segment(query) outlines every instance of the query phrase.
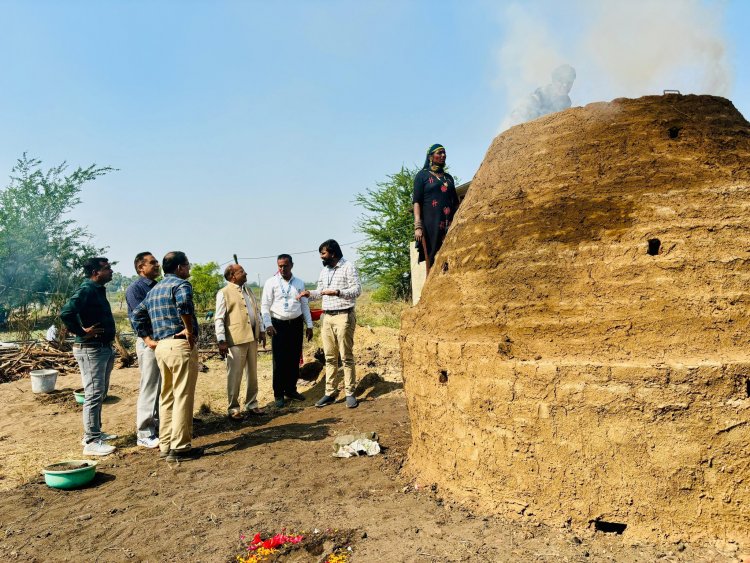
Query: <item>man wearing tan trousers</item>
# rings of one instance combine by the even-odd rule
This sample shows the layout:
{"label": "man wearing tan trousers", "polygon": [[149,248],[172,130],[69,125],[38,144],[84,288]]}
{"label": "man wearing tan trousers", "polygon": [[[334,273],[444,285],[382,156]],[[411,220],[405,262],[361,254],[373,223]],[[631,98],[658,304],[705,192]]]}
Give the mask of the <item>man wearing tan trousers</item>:
{"label": "man wearing tan trousers", "polygon": [[357,298],[362,290],[359,275],[353,263],[344,259],[340,246],[335,240],[329,239],[321,244],[319,248],[320,257],[324,266],[319,277],[316,290],[299,292],[297,299],[308,297],[312,300],[322,299],[324,313],[321,331],[326,364],[326,382],[325,393],[321,399],[316,402],[316,407],[324,407],[334,403],[336,391],[335,379],[338,369],[338,359],[341,358],[343,364],[346,407],[353,408],[358,407],[358,402],[354,394],[356,382],[355,366],[353,350],[356,321],[355,307]]}
{"label": "man wearing tan trousers", "polygon": [[246,390],[244,404],[244,412],[251,415],[260,415],[265,413],[258,405],[257,360],[258,341],[265,347],[266,343],[265,329],[257,302],[253,294],[246,287],[247,275],[243,267],[238,264],[231,264],[225,269],[224,276],[229,283],[217,293],[215,311],[215,328],[219,351],[222,358],[226,358],[227,372],[228,417],[240,421],[243,417],[239,401],[240,385],[244,375],[246,382]]}
{"label": "man wearing tan trousers", "polygon": [[198,335],[198,326],[194,309],[192,285],[187,280],[190,275],[190,264],[184,252],[176,251],[165,254],[162,263],[164,278],[154,286],[132,315],[132,324],[137,334],[150,347],[155,346],[155,356],[162,376],[159,409],[159,437],[160,457],[166,458],[167,462],[195,459],[203,455],[203,448],[192,447],[194,397],[198,371],[198,356],[196,343]]}

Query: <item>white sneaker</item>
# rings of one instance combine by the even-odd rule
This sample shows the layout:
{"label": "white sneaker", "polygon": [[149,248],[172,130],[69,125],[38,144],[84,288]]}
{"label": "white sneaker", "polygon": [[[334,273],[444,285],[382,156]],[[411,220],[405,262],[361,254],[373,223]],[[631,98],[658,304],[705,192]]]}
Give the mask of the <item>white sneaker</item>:
{"label": "white sneaker", "polygon": [[[105,432],[101,432],[100,435],[99,440],[104,441],[108,441],[113,440],[118,438],[120,436],[113,434],[109,434]],[[81,445],[86,446],[86,444],[85,435],[83,439],[82,437]]]}
{"label": "white sneaker", "polygon": [[100,440],[96,440],[96,441],[86,444],[83,450],[83,455],[96,456],[101,456],[108,455],[112,453],[116,450],[117,447],[106,444]]}
{"label": "white sneaker", "polygon": [[158,437],[152,436],[153,437],[141,438],[137,438],[137,445],[140,446],[151,449],[158,447],[160,442]]}

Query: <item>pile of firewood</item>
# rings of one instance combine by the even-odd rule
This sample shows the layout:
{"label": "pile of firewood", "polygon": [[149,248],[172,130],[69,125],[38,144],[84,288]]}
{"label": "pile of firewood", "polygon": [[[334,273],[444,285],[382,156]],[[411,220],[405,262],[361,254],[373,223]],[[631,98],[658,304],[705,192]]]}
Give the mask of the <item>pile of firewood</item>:
{"label": "pile of firewood", "polygon": [[[14,380],[28,375],[30,371],[45,369],[55,369],[62,375],[79,373],[79,367],[68,343],[31,342],[22,344],[17,348],[0,348],[0,383]],[[134,366],[137,362],[135,354],[128,351],[117,335],[113,344],[116,351],[117,367],[121,368]]]}
{"label": "pile of firewood", "polygon": [[18,349],[0,348],[0,382],[11,381],[27,375],[31,370],[50,369],[55,369],[61,374],[71,374],[78,373],[78,365],[71,352],[59,350],[45,343],[21,344]]}
{"label": "pile of firewood", "polygon": [[205,322],[199,324],[199,335],[197,344],[200,351],[205,351],[212,350],[217,348],[217,343],[215,333],[215,327],[213,322]]}
{"label": "pile of firewood", "polygon": [[123,343],[119,335],[115,335],[113,344],[118,357],[117,367],[120,368],[133,367],[137,365],[137,359],[136,354],[129,351]]}

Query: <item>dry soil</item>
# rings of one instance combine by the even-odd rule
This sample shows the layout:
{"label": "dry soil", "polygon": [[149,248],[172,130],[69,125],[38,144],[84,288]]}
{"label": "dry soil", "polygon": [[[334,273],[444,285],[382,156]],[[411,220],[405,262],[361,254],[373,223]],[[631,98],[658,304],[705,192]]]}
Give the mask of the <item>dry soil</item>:
{"label": "dry soil", "polygon": [[[367,381],[360,389],[361,407],[348,410],[341,402],[320,410],[312,404],[322,393],[322,381],[299,388],[309,399],[278,411],[271,407],[270,363],[266,357],[260,362],[261,396],[268,415],[233,424],[223,416],[225,406],[223,364],[209,360],[209,372],[200,375],[196,405],[195,443],[208,449],[204,458],[171,466],[158,458],[156,451],[135,447],[134,418],[138,381],[137,368],[114,371],[110,397],[103,409],[104,429],[120,435],[117,454],[101,459],[96,479],[83,490],[61,491],[48,488],[39,474],[42,466],[66,459],[81,459],[81,414],[71,392],[80,382],[72,376],[58,378],[57,394],[33,396],[28,379],[0,385],[0,408],[5,413],[0,422],[0,561],[232,561],[240,553],[239,534],[301,531],[311,540],[279,554],[276,561],[322,561],[335,547],[351,547],[351,562],[546,561],[737,561],[740,555],[733,544],[701,546],[687,542],[641,543],[623,535],[589,532],[583,534],[530,522],[508,522],[496,516],[473,512],[449,499],[438,487],[413,480],[401,470],[411,438],[407,411],[401,385],[397,330],[360,327],[356,335],[359,377]],[[378,432],[384,453],[370,458],[339,459],[331,456],[334,436],[345,433],[370,430]]]}

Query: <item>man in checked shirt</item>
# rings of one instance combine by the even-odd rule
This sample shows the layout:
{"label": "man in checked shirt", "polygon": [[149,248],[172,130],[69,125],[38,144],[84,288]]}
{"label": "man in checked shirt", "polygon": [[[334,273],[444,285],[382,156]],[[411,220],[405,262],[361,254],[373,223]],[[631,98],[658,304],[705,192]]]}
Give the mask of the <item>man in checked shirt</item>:
{"label": "man in checked shirt", "polygon": [[167,462],[195,459],[203,455],[203,448],[192,447],[192,423],[195,388],[198,371],[198,359],[197,348],[198,326],[194,309],[192,285],[187,281],[190,275],[190,263],[184,252],[176,251],[165,254],[162,263],[164,278],[154,286],[132,315],[132,326],[149,347],[156,341],[155,353],[162,379],[159,412],[160,457],[166,458]]}
{"label": "man in checked shirt", "polygon": [[338,358],[341,357],[343,363],[346,404],[349,408],[357,408],[358,402],[354,394],[356,380],[353,348],[356,323],[355,307],[357,298],[361,293],[361,285],[358,273],[353,263],[343,258],[343,254],[339,245],[335,240],[329,239],[321,244],[319,248],[320,257],[324,266],[319,277],[316,290],[299,292],[297,299],[307,297],[314,300],[322,298],[324,313],[321,331],[326,363],[326,387],[324,396],[316,403],[316,407],[323,407],[334,403],[336,388],[334,381],[338,368]]}

